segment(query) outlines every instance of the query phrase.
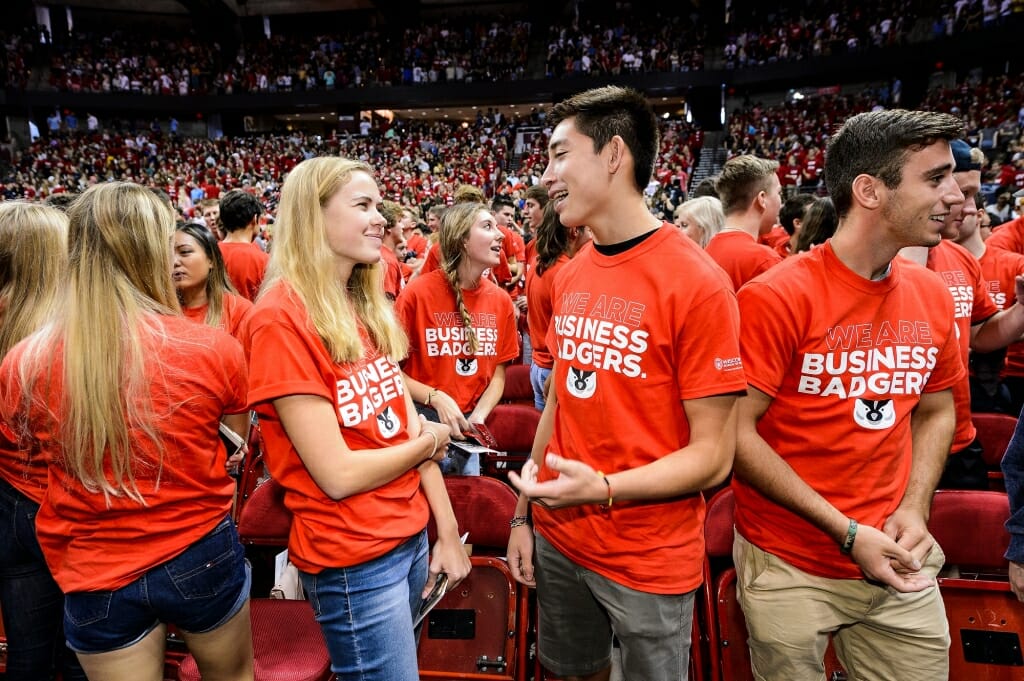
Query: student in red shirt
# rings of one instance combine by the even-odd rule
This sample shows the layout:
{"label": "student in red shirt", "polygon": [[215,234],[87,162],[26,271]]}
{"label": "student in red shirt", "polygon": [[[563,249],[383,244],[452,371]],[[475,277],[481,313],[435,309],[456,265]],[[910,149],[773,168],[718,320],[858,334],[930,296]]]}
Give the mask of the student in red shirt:
{"label": "student in red shirt", "polygon": [[526,292],[528,300],[528,323],[532,349],[532,363],[530,369],[530,378],[535,398],[535,407],[542,411],[545,405],[546,382],[550,374],[554,361],[546,340],[550,325],[554,303],[552,296],[553,283],[558,271],[591,240],[590,231],[585,227],[567,228],[562,225],[552,203],[543,208],[543,216],[536,228],[536,254],[527,271]]}
{"label": "student in red shirt", "polygon": [[736,291],[748,281],[782,261],[782,257],[768,246],[758,243],[758,239],[769,232],[777,222],[781,205],[781,186],[775,172],[778,164],[752,155],[741,155],[727,161],[718,178],[716,185],[725,218],[724,227],[708,242],[705,251],[729,276]]}
{"label": "student in red shirt", "polygon": [[[421,412],[450,426],[457,438],[470,429],[470,424],[483,423],[500,400],[504,389],[506,365],[519,354],[519,349],[513,304],[506,292],[482,275],[499,263],[503,235],[485,204],[459,202],[445,212],[439,234],[443,268],[420,276],[409,284],[396,301],[396,312],[409,337],[409,355],[403,365],[413,399],[421,406]],[[463,474],[479,475],[479,458],[471,455],[467,460],[450,462],[447,466],[458,466]]]}
{"label": "student in red shirt", "polygon": [[262,206],[257,198],[242,190],[231,190],[219,201],[219,220],[225,235],[219,246],[229,278],[238,293],[250,301],[255,301],[263,281],[269,257],[253,241],[259,229],[259,218],[263,211]]}
{"label": "student in red shirt", "polygon": [[65,593],[65,636],[90,678],[117,681],[161,677],[167,623],[176,624],[206,677],[243,681],[254,676],[249,606],[250,572],[230,516],[235,482],[224,472],[226,454],[217,434],[221,418],[244,434],[246,371],[241,346],[227,334],[181,317],[168,266],[175,223],[170,208],[147,189],[130,183],[104,183],[89,188],[70,209],[68,290],[51,324],[10,351],[0,366],[0,411],[5,422],[21,425],[20,435],[46,459],[49,477],[36,521],[37,538],[56,582]]}
{"label": "student in red shirt", "polygon": [[[406,354],[407,342],[381,287],[380,252],[385,221],[378,209],[382,197],[368,165],[339,157],[318,157],[301,162],[289,174],[282,188],[268,281],[254,311],[249,352],[252,379],[248,401],[259,413],[270,475],[285,488],[285,503],[293,514],[288,555],[298,569],[325,636],[335,674],[341,681],[418,681],[413,613],[443,571],[454,584],[469,574],[469,564],[436,460],[443,458],[450,428],[418,419],[398,363]],[[432,512],[439,535],[429,560],[425,527]]]}
{"label": "student in red shirt", "polygon": [[[0,528],[0,600],[3,604],[3,622],[7,646],[6,674],[13,679],[47,679],[58,669],[67,681],[85,681],[85,675],[73,653],[65,647],[63,633],[63,594],[50,573],[36,537],[34,520],[46,489],[47,471],[44,459],[39,452],[23,446],[12,425],[0,419],[0,517],[5,518]],[[67,217],[55,208],[21,201],[0,203],[0,360],[18,342],[37,330],[57,307],[67,281]]]}
{"label": "student in red shirt", "polygon": [[[512,480],[520,491],[507,558],[516,580],[537,587],[540,621],[539,657],[555,675],[607,680],[613,636],[621,643],[624,678],[652,681],[677,681],[687,677],[694,594],[702,579],[704,502],[699,491],[722,481],[730,470],[733,441],[731,426],[737,392],[746,387],[738,348],[738,314],[728,279],[703,251],[673,225],[656,220],[646,208],[643,191],[650,181],[658,146],[657,120],[645,97],[632,89],[605,87],[580,93],[555,106],[550,113],[549,163],[542,180],[563,225],[592,230],[593,243],[564,265],[554,281],[552,320],[546,343],[554,358],[551,385],[530,460]],[[526,514],[531,499],[541,502],[533,507],[533,529]],[[665,263],[671,263],[673,276],[666,276]]]}
{"label": "student in red shirt", "polygon": [[197,223],[184,223],[177,227],[174,240],[174,258],[172,268],[172,275],[183,314],[190,319],[226,331],[244,344],[248,336],[247,325],[252,313],[253,304],[236,293],[227,276],[223,260],[215,238],[208,229]]}
{"label": "student in red shirt", "polygon": [[955,181],[949,142],[962,129],[959,120],[950,115],[896,110],[867,113],[850,118],[829,143],[825,178],[841,222],[835,236],[821,247],[793,257],[749,283],[739,292],[744,364],[750,386],[739,407],[735,469],[736,533],[734,549],[738,580],[738,598],[746,618],[754,676],[772,681],[819,678],[830,633],[842,665],[856,678],[945,679],[948,675],[949,630],[935,577],[945,558],[926,528],[932,495],[947,457],[956,419],[951,388],[964,374],[953,319],[953,303],[941,281],[919,265],[894,256],[905,246],[934,246],[940,242],[944,216],[964,199]]}

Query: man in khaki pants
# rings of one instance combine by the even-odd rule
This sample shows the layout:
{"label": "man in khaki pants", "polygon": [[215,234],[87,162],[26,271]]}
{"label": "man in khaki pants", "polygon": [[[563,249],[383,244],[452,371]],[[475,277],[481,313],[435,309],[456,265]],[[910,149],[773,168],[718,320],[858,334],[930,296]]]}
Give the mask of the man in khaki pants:
{"label": "man in khaki pants", "polygon": [[796,681],[824,679],[823,655],[831,632],[841,663],[856,681],[934,681],[948,678],[948,626],[934,578],[945,558],[926,528],[931,499],[950,447],[955,418],[951,387],[962,375],[950,293],[938,275],[896,255],[902,247],[937,245],[945,215],[964,198],[955,180],[949,141],[960,134],[960,123],[951,116],[926,112],[882,111],[852,117],[830,142],[826,156],[825,180],[841,221],[835,237],[817,249],[786,260],[739,290],[742,358],[750,388],[739,406],[735,478],[737,534],[734,549],[740,601],[747,621],[752,663],[757,679]]}

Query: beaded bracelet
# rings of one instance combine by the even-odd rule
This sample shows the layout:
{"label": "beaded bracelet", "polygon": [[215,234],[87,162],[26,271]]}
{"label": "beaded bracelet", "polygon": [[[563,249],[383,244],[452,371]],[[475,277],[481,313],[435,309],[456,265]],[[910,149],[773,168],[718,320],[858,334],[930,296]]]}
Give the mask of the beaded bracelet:
{"label": "beaded bracelet", "polygon": [[515,528],[528,525],[529,523],[529,515],[523,515],[521,516],[515,516],[510,520],[509,524],[510,528]]}
{"label": "beaded bracelet", "polygon": [[840,547],[840,551],[845,554],[849,555],[852,551],[858,528],[858,524],[854,519],[849,519],[849,524],[845,540]]}

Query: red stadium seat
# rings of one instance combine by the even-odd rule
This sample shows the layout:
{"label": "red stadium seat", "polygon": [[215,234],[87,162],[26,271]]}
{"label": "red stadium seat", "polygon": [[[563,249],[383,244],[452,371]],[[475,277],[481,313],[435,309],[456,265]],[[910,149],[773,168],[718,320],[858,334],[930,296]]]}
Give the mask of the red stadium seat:
{"label": "red stadium seat", "polygon": [[[252,599],[250,603],[255,661],[255,681],[327,681],[331,678],[330,661],[323,635],[307,600]],[[284,489],[271,478],[264,478],[262,482],[254,487],[249,499],[242,505],[239,514],[239,536],[244,544],[286,547],[290,528],[291,514],[283,505]],[[194,659],[190,654],[182,661],[178,671],[179,681],[199,681],[200,675]]]}
{"label": "red stadium seat", "polygon": [[511,364],[506,367],[504,390],[500,401],[505,404],[520,404],[534,406],[534,394],[530,379],[530,366],[522,364]]}
{"label": "red stadium seat", "polygon": [[492,411],[486,420],[486,424],[501,451],[498,455],[487,455],[483,463],[484,474],[504,479],[509,470],[518,470],[530,455],[541,413],[533,407],[520,404],[499,404]]}
{"label": "red stadium seat", "polygon": [[[418,649],[421,679],[469,679],[499,681],[524,681],[527,677],[527,634],[529,627],[528,591],[514,580],[505,562],[495,556],[503,556],[507,547],[510,530],[508,521],[514,515],[517,495],[510,486],[493,478],[473,476],[446,476],[445,481],[460,531],[468,534],[467,542],[473,549],[473,570],[465,580],[447,594],[426,618]],[[433,538],[436,532],[432,521],[427,532]]]}
{"label": "red stadium seat", "polygon": [[1006,574],[1007,562],[1004,556],[1010,537],[1003,524],[1009,517],[1009,504],[1005,493],[990,491],[940,490],[935,494],[928,528],[946,554],[946,567],[938,581],[943,597],[950,629],[950,681],[1018,681],[1024,677],[1024,662],[1021,639],[1024,634],[1024,609],[1011,592]]}
{"label": "red stadium seat", "polygon": [[972,413],[972,420],[977,430],[977,435],[983,450],[984,459],[988,468],[989,488],[998,491],[1004,491],[1003,476],[1000,467],[1000,463],[1011,438],[1016,428],[1017,418],[1005,414],[985,413]]}

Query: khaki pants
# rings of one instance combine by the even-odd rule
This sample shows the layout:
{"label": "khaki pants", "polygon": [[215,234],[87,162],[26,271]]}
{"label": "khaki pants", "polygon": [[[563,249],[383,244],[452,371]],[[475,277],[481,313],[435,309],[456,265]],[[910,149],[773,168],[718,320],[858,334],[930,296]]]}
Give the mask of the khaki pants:
{"label": "khaki pants", "polygon": [[[753,672],[758,681],[821,681],[825,679],[823,660],[830,632],[839,658],[848,674],[849,681],[942,681],[948,678],[949,631],[942,598],[936,586],[917,593],[905,594],[861,580],[831,579],[810,575],[749,543],[736,532],[733,554],[737,572],[738,599],[746,619]],[[935,577],[946,559],[937,544],[922,565],[922,572]]]}

